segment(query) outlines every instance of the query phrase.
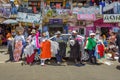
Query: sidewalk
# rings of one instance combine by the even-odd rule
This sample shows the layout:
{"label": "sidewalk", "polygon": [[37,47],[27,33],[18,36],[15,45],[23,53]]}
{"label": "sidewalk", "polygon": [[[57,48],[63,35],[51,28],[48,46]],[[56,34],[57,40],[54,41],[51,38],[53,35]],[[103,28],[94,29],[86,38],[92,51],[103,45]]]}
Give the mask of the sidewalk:
{"label": "sidewalk", "polygon": [[0,46],[0,63],[5,63],[5,61],[9,59],[9,55],[7,53],[7,46]]}
{"label": "sidewalk", "polygon": [[0,52],[7,51],[7,46],[0,46]]}
{"label": "sidewalk", "polygon": [[[6,62],[9,58],[9,54],[7,54],[7,46],[0,46],[0,63],[5,63],[5,60]],[[18,61],[20,62],[13,62],[16,63],[22,63],[22,61]],[[9,62],[7,63],[12,63],[10,62]]]}

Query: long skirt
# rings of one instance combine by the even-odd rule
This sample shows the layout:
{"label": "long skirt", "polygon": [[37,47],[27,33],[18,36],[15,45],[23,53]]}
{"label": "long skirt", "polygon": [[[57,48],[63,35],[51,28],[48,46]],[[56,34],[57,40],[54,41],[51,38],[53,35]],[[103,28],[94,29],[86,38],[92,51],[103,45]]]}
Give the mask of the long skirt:
{"label": "long skirt", "polygon": [[81,57],[80,50],[80,46],[78,42],[76,41],[74,45],[72,47],[70,44],[70,58],[73,59],[80,59]]}

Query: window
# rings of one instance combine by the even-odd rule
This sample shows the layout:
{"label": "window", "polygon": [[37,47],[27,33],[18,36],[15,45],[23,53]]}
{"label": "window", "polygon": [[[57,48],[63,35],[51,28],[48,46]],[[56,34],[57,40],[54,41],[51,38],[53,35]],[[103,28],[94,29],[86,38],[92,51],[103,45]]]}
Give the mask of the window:
{"label": "window", "polygon": [[86,25],[85,21],[77,21],[77,26],[85,26]]}

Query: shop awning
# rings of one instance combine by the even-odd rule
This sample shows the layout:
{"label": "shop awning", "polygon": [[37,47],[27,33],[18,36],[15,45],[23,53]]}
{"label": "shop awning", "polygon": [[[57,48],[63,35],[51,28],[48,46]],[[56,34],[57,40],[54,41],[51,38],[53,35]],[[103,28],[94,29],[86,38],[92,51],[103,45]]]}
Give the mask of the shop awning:
{"label": "shop awning", "polygon": [[94,26],[105,27],[114,27],[118,26],[118,23],[105,23],[103,22],[103,18],[101,19],[97,19],[99,20],[94,21]]}

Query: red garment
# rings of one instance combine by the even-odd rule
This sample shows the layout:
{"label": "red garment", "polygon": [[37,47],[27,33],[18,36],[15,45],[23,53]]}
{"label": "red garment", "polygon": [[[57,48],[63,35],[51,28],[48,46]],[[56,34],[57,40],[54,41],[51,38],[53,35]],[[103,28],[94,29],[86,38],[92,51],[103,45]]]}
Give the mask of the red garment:
{"label": "red garment", "polygon": [[27,55],[27,59],[26,60],[27,64],[32,63],[33,63],[35,55],[35,54],[34,52],[31,56]]}
{"label": "red garment", "polygon": [[34,53],[30,56],[28,54],[26,60],[27,64],[32,63],[33,63],[35,57],[36,51],[34,49]]}
{"label": "red garment", "polygon": [[99,44],[98,47],[98,53],[100,56],[101,57],[105,56],[104,55],[104,46],[101,44]]}
{"label": "red garment", "polygon": [[45,40],[47,41],[41,42],[40,47],[41,45],[41,52],[42,50],[40,57],[42,59],[50,59],[51,57],[51,44],[49,40]]}

